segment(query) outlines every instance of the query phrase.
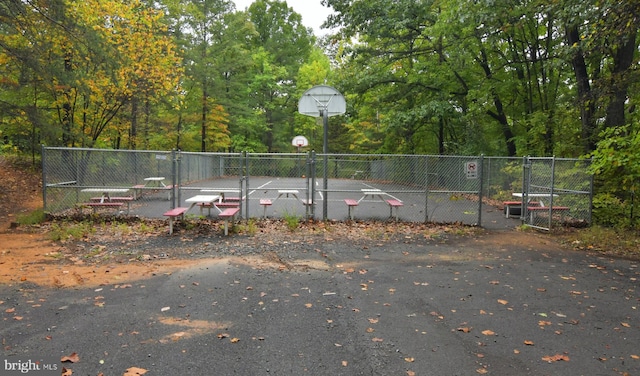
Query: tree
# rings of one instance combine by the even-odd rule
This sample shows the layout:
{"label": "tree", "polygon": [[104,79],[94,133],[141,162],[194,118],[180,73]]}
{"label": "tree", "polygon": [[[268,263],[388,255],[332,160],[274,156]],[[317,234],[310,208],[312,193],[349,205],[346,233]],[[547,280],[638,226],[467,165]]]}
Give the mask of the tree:
{"label": "tree", "polygon": [[268,151],[276,151],[288,147],[290,141],[293,136],[293,124],[297,107],[297,100],[294,96],[297,84],[296,79],[300,68],[307,60],[315,40],[311,30],[303,26],[301,16],[293,11],[284,1],[257,0],[248,9],[249,18],[255,26],[256,34],[252,39],[254,66],[253,76],[250,88],[256,109],[263,118],[266,125],[266,130],[263,141]]}

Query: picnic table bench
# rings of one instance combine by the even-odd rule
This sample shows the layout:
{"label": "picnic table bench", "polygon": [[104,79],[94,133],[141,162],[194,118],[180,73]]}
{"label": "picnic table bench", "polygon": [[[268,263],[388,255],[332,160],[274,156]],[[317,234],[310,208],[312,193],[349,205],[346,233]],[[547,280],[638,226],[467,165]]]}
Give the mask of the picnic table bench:
{"label": "picnic table bench", "polygon": [[228,235],[229,221],[230,219],[232,227],[235,221],[235,216],[239,213],[240,209],[239,207],[234,207],[236,208],[228,208],[218,214],[219,217],[224,219],[224,236]]}
{"label": "picnic table bench", "polygon": [[[518,216],[522,215],[522,201],[503,201],[503,211],[505,215],[505,218],[509,218],[512,216]],[[535,201],[528,202],[528,206],[536,206],[534,207],[540,206],[540,202]]]}
{"label": "picnic table bench", "polygon": [[[112,193],[125,193],[130,190],[127,188],[123,188],[104,187],[100,188],[86,188],[82,189],[82,192],[91,193],[99,193],[103,194],[99,197],[94,197],[90,199],[90,202],[84,203],[79,204],[85,207],[89,207],[93,209],[94,213],[100,208],[114,208],[117,210],[122,206],[123,206],[126,200],[112,200],[116,197],[111,196]],[[127,215],[129,212],[129,205],[127,200]]]}
{"label": "picnic table bench", "polygon": [[118,203],[125,204],[126,202],[127,208],[127,216],[130,212],[130,203],[135,199],[131,196],[123,196],[117,197],[110,196],[106,202],[104,197],[94,197],[90,198],[90,202],[87,206],[93,207],[95,212],[95,208],[102,207],[118,207],[115,205],[105,205],[103,204]]}
{"label": "picnic table bench", "polygon": [[359,203],[357,200],[351,199],[345,199],[344,201],[348,208],[348,218],[353,221],[352,210],[356,205],[357,207]]}
{"label": "picnic table bench", "polygon": [[395,207],[395,217],[396,223],[398,220],[398,209],[404,205],[401,201],[394,199],[389,199],[385,201],[389,206],[390,208],[390,217],[393,217],[393,211]]}
{"label": "picnic table bench", "polygon": [[98,208],[115,208],[116,210],[120,208],[120,207],[124,205],[124,202],[90,202],[86,203],[83,203],[79,205],[84,206],[92,208],[94,213],[96,213]]}
{"label": "picnic table bench", "polygon": [[272,205],[273,203],[271,199],[264,198],[259,200],[259,204],[263,206],[263,218],[266,218],[266,213],[267,207]]}
{"label": "picnic table bench", "polygon": [[175,219],[179,217],[182,219],[184,218],[184,214],[190,209],[187,207],[177,207],[175,208],[170,210],[164,213],[163,215],[169,217],[169,234],[171,235],[173,232],[173,224]]}

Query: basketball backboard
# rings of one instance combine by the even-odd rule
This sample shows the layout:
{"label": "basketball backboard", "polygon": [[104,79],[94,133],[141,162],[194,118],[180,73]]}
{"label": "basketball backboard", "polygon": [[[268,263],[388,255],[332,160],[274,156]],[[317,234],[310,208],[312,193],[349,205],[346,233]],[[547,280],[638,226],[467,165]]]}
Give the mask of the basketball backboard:
{"label": "basketball backboard", "polygon": [[317,85],[306,91],[299,100],[298,111],[302,114],[315,117],[322,117],[326,109],[328,117],[345,114],[346,110],[346,102],[341,93],[331,86],[323,85]]}

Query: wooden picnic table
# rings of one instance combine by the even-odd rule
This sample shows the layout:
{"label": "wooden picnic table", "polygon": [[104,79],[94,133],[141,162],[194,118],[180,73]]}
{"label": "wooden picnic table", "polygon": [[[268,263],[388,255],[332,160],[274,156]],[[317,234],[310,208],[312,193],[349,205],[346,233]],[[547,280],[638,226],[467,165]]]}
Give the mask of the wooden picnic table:
{"label": "wooden picnic table", "polygon": [[[525,196],[526,194],[527,201],[527,205],[534,197],[541,207],[545,207],[545,205],[542,199],[546,199],[551,200],[552,196],[550,193],[529,193],[515,192],[511,195],[515,197],[522,198],[524,194]],[[558,197],[558,195],[553,193],[553,197]]]}
{"label": "wooden picnic table", "polygon": [[201,189],[200,192],[205,193],[215,193],[219,195],[220,196],[219,201],[220,202],[224,201],[225,199],[225,195],[229,193],[234,194],[240,194],[240,189],[226,188],[208,188],[206,189]]}
{"label": "wooden picnic table", "polygon": [[200,205],[200,213],[202,216],[203,207],[209,205],[209,216],[210,214],[210,206],[213,206],[215,201],[219,201],[220,197],[219,195],[197,195],[192,197],[185,200],[186,203],[190,203],[189,209],[187,211],[191,210],[195,205]]}
{"label": "wooden picnic table", "polygon": [[385,192],[379,189],[373,188],[363,188],[365,189],[361,189],[363,196],[358,200],[358,204],[359,203],[369,196],[372,198],[378,197],[381,201],[385,202],[385,196],[390,196]]}
{"label": "wooden picnic table", "polygon": [[105,187],[101,188],[86,188],[81,190],[82,192],[86,192],[101,193],[102,195],[100,202],[100,203],[104,203],[106,199],[106,201],[110,201],[110,194],[115,193],[125,193],[129,192],[130,189],[126,188],[114,188]]}
{"label": "wooden picnic table", "polygon": [[165,177],[148,177],[143,179],[146,183],[145,182],[145,187],[153,187],[154,185],[160,187],[166,187],[165,182],[164,184]]}

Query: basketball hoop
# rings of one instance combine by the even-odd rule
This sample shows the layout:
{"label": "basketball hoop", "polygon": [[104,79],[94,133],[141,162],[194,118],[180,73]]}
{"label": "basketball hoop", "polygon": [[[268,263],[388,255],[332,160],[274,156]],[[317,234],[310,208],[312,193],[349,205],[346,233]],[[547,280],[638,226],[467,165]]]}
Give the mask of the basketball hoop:
{"label": "basketball hoop", "polygon": [[292,141],[292,145],[297,147],[299,148],[308,146],[308,141],[306,137],[302,136],[295,136]]}
{"label": "basketball hoop", "polygon": [[[313,87],[305,92],[300,99],[298,105],[298,112],[304,115],[316,117],[321,117],[323,120],[323,152],[324,156],[323,161],[324,173],[323,186],[325,195],[327,195],[328,185],[327,175],[328,167],[328,160],[327,156],[328,150],[328,119],[330,116],[343,115],[346,111],[346,102],[344,96],[334,88],[326,85],[319,85]],[[327,216],[328,197],[326,196],[323,202],[323,219],[326,220]],[[313,196],[313,188],[312,190],[312,198]]]}

